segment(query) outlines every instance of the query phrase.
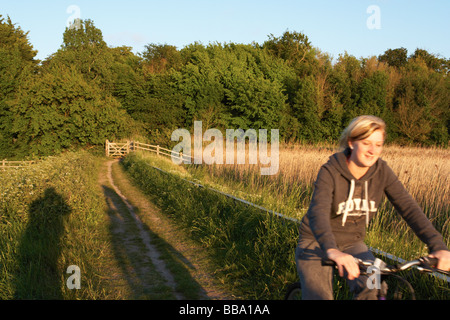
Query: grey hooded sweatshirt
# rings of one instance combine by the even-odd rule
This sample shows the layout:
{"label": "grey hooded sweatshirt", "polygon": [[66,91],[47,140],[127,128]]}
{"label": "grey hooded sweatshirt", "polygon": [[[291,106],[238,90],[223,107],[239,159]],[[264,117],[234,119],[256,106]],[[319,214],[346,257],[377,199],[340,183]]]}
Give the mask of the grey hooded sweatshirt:
{"label": "grey hooded sweatshirt", "polygon": [[395,174],[385,161],[380,159],[371,167],[365,175],[358,180],[349,171],[346,160],[350,153],[350,148],[342,152],[336,153],[329,158],[328,162],[321,167],[314,185],[314,190],[310,206],[299,227],[300,238],[311,239],[316,239],[323,251],[333,248],[341,250],[347,246],[359,241],[363,241],[366,233],[366,227],[375,214],[384,194],[391,202],[397,211],[412,229],[422,242],[426,244],[430,252],[441,250],[448,250],[441,235],[433,226],[417,203],[406,190]]}

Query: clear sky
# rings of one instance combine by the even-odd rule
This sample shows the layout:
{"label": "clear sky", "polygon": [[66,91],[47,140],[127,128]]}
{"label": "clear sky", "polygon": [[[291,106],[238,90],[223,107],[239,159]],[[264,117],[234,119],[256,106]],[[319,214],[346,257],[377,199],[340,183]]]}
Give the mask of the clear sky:
{"label": "clear sky", "polygon": [[268,35],[281,36],[286,30],[301,32],[307,35],[312,45],[336,58],[345,51],[358,58],[381,55],[385,50],[405,47],[411,55],[417,47],[450,59],[450,0],[444,0],[295,0],[126,0],[91,0],[87,1],[81,0],[0,0],[0,13],[3,17],[10,16],[13,22],[29,33],[30,42],[38,52],[37,58],[42,60],[59,49],[62,43],[62,36],[68,22],[75,17],[93,20],[96,27],[102,31],[104,39],[110,46],[131,46],[136,53],[143,51],[145,45],[151,43],[176,45],[179,49],[196,41],[205,45],[216,42],[252,43],[256,42],[261,44],[268,39]]}

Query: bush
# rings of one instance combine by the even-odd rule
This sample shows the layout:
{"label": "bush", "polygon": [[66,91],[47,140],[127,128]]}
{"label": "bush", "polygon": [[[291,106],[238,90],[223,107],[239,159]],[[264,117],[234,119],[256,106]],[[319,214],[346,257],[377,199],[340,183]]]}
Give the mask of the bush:
{"label": "bush", "polygon": [[125,111],[121,109],[119,103],[109,95],[103,96],[100,90],[94,85],[90,84],[83,79],[82,75],[72,68],[62,67],[55,67],[37,78],[31,79],[27,85],[19,90],[18,99],[11,103],[14,116],[12,132],[16,135],[17,154],[22,156],[46,156],[56,154],[67,149],[72,149],[77,146],[102,145],[107,138],[126,136],[128,129],[129,119]]}

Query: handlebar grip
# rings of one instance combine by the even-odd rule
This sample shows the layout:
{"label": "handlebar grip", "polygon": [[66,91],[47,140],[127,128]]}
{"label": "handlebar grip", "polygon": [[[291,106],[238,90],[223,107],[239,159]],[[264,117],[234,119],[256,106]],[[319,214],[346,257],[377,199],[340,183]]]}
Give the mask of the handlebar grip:
{"label": "handlebar grip", "polygon": [[321,262],[322,266],[335,266],[336,264],[333,260],[325,258],[322,258]]}
{"label": "handlebar grip", "polygon": [[438,263],[438,259],[437,258],[427,257],[423,257],[420,259],[422,263],[427,264],[427,265],[436,267]]}

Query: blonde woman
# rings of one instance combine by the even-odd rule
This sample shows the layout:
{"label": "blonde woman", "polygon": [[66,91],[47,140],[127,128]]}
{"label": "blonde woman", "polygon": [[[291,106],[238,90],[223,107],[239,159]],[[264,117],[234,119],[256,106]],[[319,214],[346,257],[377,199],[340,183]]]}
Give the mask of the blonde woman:
{"label": "blonde woman", "polygon": [[314,190],[310,206],[301,223],[299,241],[296,251],[296,261],[301,283],[303,299],[333,299],[332,279],[333,275],[332,268],[321,265],[322,257],[335,261],[341,276],[346,276],[355,299],[377,299],[377,291],[366,287],[366,277],[359,274],[359,269],[353,257],[365,260],[374,260],[373,256],[364,243],[366,227],[375,214],[384,193],[415,233],[428,247],[431,256],[438,259],[438,269],[450,270],[450,252],[440,235],[385,161],[379,158],[382,151],[386,133],[384,120],[374,116],[361,116],[354,119],[342,133],[340,144],[342,150],[331,156],[328,162],[321,167],[314,185]]}

